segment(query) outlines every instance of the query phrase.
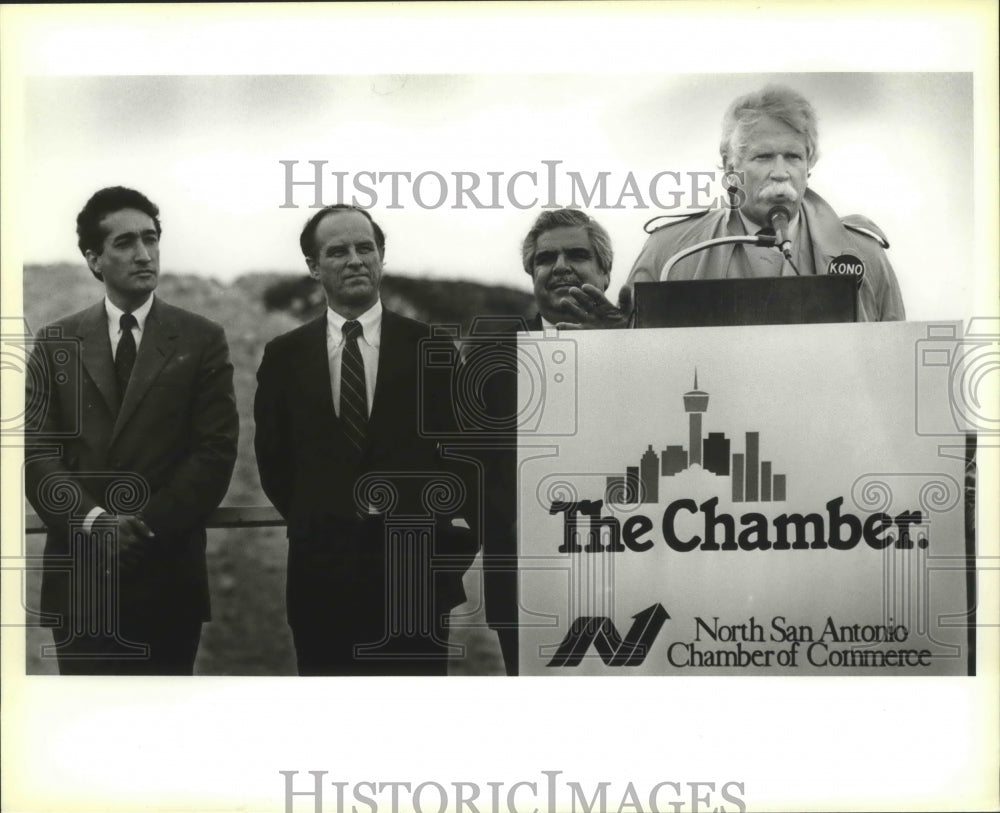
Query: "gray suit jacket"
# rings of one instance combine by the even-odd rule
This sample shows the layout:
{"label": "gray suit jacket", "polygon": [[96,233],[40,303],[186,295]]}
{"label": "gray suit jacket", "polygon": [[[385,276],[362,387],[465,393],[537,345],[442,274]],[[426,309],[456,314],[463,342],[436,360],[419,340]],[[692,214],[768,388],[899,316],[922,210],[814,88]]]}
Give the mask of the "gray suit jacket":
{"label": "gray suit jacket", "polygon": [[211,321],[156,299],[149,313],[130,381],[120,406],[103,301],[57,322],[39,333],[31,358],[27,386],[28,413],[25,476],[27,499],[48,527],[41,604],[44,612],[72,613],[80,608],[70,604],[71,574],[80,570],[87,548],[70,545],[71,532],[96,505],[112,513],[141,513],[156,537],[141,543],[135,563],[119,568],[120,602],[124,612],[208,618],[210,610],[205,555],[205,518],[224,498],[235,463],[239,425],[233,386],[233,372],[223,329]]}

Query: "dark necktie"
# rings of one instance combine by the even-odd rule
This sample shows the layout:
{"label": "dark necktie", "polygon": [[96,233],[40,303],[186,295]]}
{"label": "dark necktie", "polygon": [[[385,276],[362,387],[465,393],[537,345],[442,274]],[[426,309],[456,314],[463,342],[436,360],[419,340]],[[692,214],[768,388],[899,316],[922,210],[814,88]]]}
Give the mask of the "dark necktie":
{"label": "dark necktie", "polygon": [[358,344],[358,338],[362,333],[361,325],[356,320],[346,321],[343,327],[344,345],[341,362],[340,417],[347,437],[360,456],[365,452],[368,415],[364,363]]}
{"label": "dark necktie", "polygon": [[132,328],[137,326],[137,321],[134,315],[130,313],[124,313],[120,318],[121,336],[118,343],[115,359],[115,369],[118,388],[119,401],[123,401],[136,358],[137,350]]}

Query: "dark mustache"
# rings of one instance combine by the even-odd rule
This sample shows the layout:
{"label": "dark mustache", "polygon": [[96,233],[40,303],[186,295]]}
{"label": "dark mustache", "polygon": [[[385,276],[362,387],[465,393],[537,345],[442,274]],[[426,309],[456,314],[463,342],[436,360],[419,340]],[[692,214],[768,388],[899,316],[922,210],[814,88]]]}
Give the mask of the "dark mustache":
{"label": "dark mustache", "polygon": [[574,274],[562,274],[551,279],[546,287],[551,288],[560,287],[566,285],[578,287],[580,286],[580,279]]}

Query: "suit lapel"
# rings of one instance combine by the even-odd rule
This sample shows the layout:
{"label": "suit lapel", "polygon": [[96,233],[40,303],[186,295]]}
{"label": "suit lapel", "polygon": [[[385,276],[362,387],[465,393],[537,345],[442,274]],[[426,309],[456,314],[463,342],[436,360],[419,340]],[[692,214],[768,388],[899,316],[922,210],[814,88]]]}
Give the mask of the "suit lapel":
{"label": "suit lapel", "polygon": [[333,404],[330,364],[326,343],[327,319],[325,311],[322,316],[309,323],[305,332],[301,333],[301,345],[296,354],[298,360],[296,366],[297,391],[301,394],[304,403],[316,404],[324,426],[336,426],[339,433],[339,424]]}
{"label": "suit lapel", "polygon": [[408,347],[408,343],[395,314],[387,310],[383,310],[382,325],[378,365],[372,411],[370,416],[368,436],[370,445],[372,438],[386,436],[384,428],[387,421],[398,420],[400,405],[396,391],[396,384],[406,380],[412,361],[412,348]]}
{"label": "suit lapel", "polygon": [[114,368],[105,307],[103,300],[88,310],[81,319],[77,333],[82,343],[82,356],[83,366],[97,388],[113,417],[118,411],[118,399]]}
{"label": "suit lapel", "polygon": [[133,414],[136,408],[163,367],[176,350],[179,331],[167,311],[155,298],[152,307],[147,317],[132,374],[118,413],[112,436],[112,444]]}

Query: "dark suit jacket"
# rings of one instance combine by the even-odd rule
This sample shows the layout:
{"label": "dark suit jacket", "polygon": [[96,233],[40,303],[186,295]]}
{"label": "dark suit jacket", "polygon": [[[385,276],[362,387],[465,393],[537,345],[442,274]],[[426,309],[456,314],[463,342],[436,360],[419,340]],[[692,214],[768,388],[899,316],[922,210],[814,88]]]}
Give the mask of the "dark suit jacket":
{"label": "dark suit jacket", "polygon": [[[428,336],[428,326],[383,309],[377,378],[368,428],[368,448],[358,463],[334,409],[326,341],[326,314],[268,343],[258,373],[258,388],[255,401],[255,447],[263,489],[288,524],[289,552],[287,595],[288,620],[291,625],[329,622],[328,614],[354,601],[377,603],[385,584],[384,563],[376,557],[385,518],[413,517],[416,522],[434,522],[436,561],[449,565],[434,578],[435,618],[462,601],[461,573],[473,559],[478,545],[469,533],[456,530],[451,523],[473,499],[471,482],[439,459],[437,441],[420,430],[420,420],[439,426],[450,409],[449,393],[421,382],[421,340]],[[357,544],[356,487],[368,475],[391,483],[381,494],[394,493],[394,505],[386,505],[382,521],[365,519],[369,542]],[[459,507],[451,506],[437,512],[424,489],[429,482],[444,478],[466,494]]]}
{"label": "dark suit jacket", "polygon": [[220,504],[228,487],[236,458],[239,424],[233,387],[233,372],[223,329],[216,323],[156,299],[148,314],[131,379],[119,410],[104,301],[59,321],[38,334],[27,385],[27,403],[37,406],[27,424],[25,477],[28,500],[48,527],[42,594],[42,611],[66,613],[70,580],[66,557],[71,555],[67,531],[97,505],[112,513],[141,513],[156,537],[140,542],[137,562],[120,568],[121,611],[158,617],[209,618],[210,610],[205,554],[205,517]]}

